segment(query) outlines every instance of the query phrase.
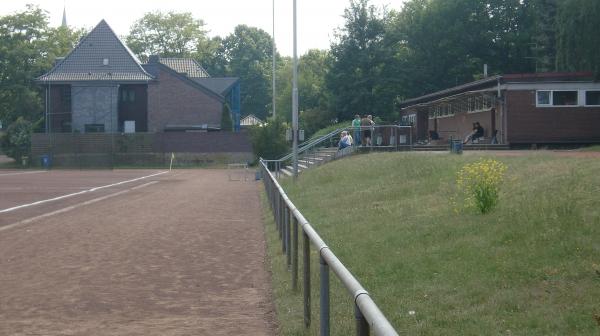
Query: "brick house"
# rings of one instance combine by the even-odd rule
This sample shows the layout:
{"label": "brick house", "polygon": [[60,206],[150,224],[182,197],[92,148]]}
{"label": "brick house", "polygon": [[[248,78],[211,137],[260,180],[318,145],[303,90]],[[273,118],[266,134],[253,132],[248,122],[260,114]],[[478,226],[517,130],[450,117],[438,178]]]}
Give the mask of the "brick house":
{"label": "brick house", "polygon": [[74,132],[78,133],[101,132],[152,132],[202,130],[220,130],[223,109],[228,109],[234,122],[234,129],[239,131],[240,109],[240,88],[238,78],[212,78],[196,61],[189,59],[150,57],[148,64],[142,64],[126,45],[121,41],[107,23],[103,19],[66,57],[58,60],[49,72],[37,78],[37,82],[45,88],[46,132]]}
{"label": "brick house", "polygon": [[535,74],[520,74],[498,75],[404,101],[400,103],[402,123],[415,126],[415,140],[427,140],[430,136],[430,132],[436,132],[444,141],[454,137],[462,139],[471,131],[473,122],[479,122],[485,130],[484,136],[488,140],[495,136],[499,144],[517,145],[522,144],[580,143],[600,143],[600,83],[596,81],[591,73],[537,73]]}

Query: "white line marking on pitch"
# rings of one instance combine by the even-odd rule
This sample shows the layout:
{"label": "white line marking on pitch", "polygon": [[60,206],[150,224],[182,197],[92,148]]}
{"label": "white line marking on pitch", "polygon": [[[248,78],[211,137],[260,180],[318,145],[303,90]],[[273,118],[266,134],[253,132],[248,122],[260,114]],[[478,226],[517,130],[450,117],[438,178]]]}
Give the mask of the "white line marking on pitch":
{"label": "white line marking on pitch", "polygon": [[9,176],[13,175],[30,174],[41,173],[45,173],[48,171],[29,171],[27,172],[20,172],[10,173],[0,174],[0,176]]}
{"label": "white line marking on pitch", "polygon": [[145,176],[108,185],[93,188],[74,193],[56,197],[54,198],[43,200],[6,209],[0,210],[0,214],[16,210],[23,208],[37,205],[58,200],[67,198],[87,193],[119,185],[129,183],[151,177],[156,176],[163,174],[168,173],[168,171],[164,171],[162,172]]}
{"label": "white line marking on pitch", "polygon": [[157,181],[152,181],[147,183],[124,190],[111,194],[100,197],[67,207],[54,211],[20,221],[6,226],[0,227],[0,231],[8,230],[17,226],[30,223],[41,219],[55,215],[73,210],[80,207],[91,204],[126,193],[130,191],[140,189],[159,182]]}

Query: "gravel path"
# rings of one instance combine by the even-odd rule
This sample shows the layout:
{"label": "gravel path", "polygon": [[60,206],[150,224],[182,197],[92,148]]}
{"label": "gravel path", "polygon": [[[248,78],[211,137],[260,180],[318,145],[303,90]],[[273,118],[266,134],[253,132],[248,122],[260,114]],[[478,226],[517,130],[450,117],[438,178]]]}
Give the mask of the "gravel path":
{"label": "gravel path", "polygon": [[[265,263],[266,254],[258,182],[229,181],[225,170],[185,170],[154,177],[155,184],[140,180],[141,188],[131,189],[132,185],[122,186],[122,194],[0,231],[0,335],[276,335],[276,327],[269,275]],[[68,205],[57,202],[51,211]]]}

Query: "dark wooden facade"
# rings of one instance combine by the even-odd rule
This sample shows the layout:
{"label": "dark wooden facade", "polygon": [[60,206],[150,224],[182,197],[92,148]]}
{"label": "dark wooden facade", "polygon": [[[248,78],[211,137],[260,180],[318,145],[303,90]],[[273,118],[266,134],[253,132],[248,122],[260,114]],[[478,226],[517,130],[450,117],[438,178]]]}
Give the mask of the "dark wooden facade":
{"label": "dark wooden facade", "polygon": [[[569,74],[553,73],[549,74],[515,75],[497,76],[406,101],[401,104],[401,114],[403,122],[412,124],[416,129],[415,140],[428,140],[431,131],[435,131],[445,141],[454,138],[464,139],[472,130],[473,123],[479,122],[485,130],[484,136],[488,141],[496,134],[497,142],[503,144],[586,143],[600,143],[600,105],[597,98],[590,104],[585,97],[591,92],[595,97],[600,95],[600,83],[594,81],[589,73]],[[555,92],[570,92],[580,98],[570,106],[552,104],[546,105],[538,103],[538,91]]]}
{"label": "dark wooden facade", "polygon": [[507,142],[512,144],[523,143],[593,143],[600,142],[600,106],[595,107],[583,106],[545,107],[536,107],[536,91],[531,89],[526,91],[510,91],[506,93],[507,121]]}
{"label": "dark wooden facade", "polygon": [[71,85],[62,84],[60,85],[53,85],[46,88],[47,92],[49,92],[46,97],[49,113],[47,120],[47,126],[51,132],[71,132],[72,112]]}
{"label": "dark wooden facade", "polygon": [[119,131],[124,132],[124,125],[125,121],[135,121],[135,132],[146,132],[148,129],[148,94],[147,85],[120,85],[119,90],[118,117],[119,123]]}

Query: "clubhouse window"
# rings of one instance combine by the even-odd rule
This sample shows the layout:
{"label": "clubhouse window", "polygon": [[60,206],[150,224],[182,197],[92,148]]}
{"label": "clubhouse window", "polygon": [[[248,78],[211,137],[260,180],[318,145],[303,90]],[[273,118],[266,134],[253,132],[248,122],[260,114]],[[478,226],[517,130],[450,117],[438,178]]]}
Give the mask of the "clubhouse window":
{"label": "clubhouse window", "polygon": [[548,106],[579,106],[578,97],[578,91],[574,90],[567,91],[567,90],[555,91],[537,91],[536,98],[536,105],[541,107]]}
{"label": "clubhouse window", "polygon": [[553,105],[556,106],[574,106],[578,105],[578,92],[576,91],[553,91]]}
{"label": "clubhouse window", "polygon": [[597,91],[586,91],[585,94],[585,105],[590,106],[600,106],[600,90],[595,90]]}

